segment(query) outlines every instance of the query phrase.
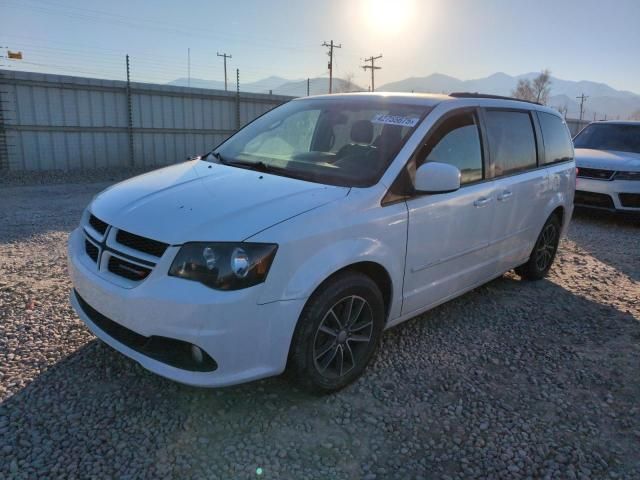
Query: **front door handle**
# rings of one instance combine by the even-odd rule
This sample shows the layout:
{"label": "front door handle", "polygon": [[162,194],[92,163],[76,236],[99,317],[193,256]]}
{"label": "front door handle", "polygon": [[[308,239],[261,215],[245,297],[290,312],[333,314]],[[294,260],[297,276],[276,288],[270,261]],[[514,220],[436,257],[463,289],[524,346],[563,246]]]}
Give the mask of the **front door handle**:
{"label": "front door handle", "polygon": [[481,197],[476,200],[473,203],[475,207],[482,207],[487,205],[491,200],[491,198],[489,197]]}
{"label": "front door handle", "polygon": [[500,201],[504,201],[510,198],[513,194],[511,191],[505,190],[500,194],[498,195],[497,200]]}

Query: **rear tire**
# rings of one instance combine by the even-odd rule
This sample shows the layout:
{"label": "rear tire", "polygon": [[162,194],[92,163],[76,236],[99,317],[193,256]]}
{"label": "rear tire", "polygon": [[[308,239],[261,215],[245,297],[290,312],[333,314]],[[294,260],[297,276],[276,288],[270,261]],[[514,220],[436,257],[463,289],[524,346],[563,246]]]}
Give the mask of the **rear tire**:
{"label": "rear tire", "polygon": [[294,378],[302,387],[315,393],[329,393],[339,390],[354,381],[362,374],[377,348],[384,327],[385,317],[385,309],[382,295],[377,285],[370,277],[356,271],[346,271],[335,276],[317,290],[307,302],[299,319],[292,341],[288,369]]}
{"label": "rear tire", "polygon": [[540,233],[529,258],[528,262],[515,268],[515,272],[524,280],[539,280],[545,277],[553,264],[559,243],[561,225],[559,217],[554,214],[547,220]]}

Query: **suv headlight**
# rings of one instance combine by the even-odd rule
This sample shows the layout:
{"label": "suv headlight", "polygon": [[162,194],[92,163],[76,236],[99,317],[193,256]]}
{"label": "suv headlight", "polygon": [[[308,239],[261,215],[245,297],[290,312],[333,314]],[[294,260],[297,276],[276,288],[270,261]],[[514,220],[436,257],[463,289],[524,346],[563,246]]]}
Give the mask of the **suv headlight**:
{"label": "suv headlight", "polygon": [[636,172],[630,171],[619,171],[615,173],[614,178],[616,180],[640,180],[640,171]]}
{"label": "suv headlight", "polygon": [[260,283],[265,280],[277,250],[277,245],[273,244],[247,243],[222,243],[192,242],[183,245],[176,256],[169,270],[169,275],[199,282],[211,288],[221,290],[236,290],[246,288]]}

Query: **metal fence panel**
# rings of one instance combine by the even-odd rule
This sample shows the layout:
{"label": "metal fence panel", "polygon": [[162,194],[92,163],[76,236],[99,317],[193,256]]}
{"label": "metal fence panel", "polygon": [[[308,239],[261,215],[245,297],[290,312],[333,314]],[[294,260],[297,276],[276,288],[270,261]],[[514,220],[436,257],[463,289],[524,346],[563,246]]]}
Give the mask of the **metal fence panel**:
{"label": "metal fence panel", "polygon": [[572,137],[576,135],[586,126],[590,123],[590,122],[586,120],[572,119],[567,118],[566,121],[568,127],[572,136]]}
{"label": "metal fence panel", "polygon": [[[0,169],[20,170],[89,169],[131,165],[128,135],[132,135],[134,166],[160,166],[182,161],[189,155],[205,152],[231,135],[236,130],[236,92],[136,83],[131,83],[132,129],[129,130],[126,82],[24,72],[0,70],[0,105],[7,105],[13,116],[0,116],[0,130],[6,138],[1,139],[12,145],[0,162]],[[293,98],[266,94],[240,93],[240,125],[245,124],[264,112]]]}

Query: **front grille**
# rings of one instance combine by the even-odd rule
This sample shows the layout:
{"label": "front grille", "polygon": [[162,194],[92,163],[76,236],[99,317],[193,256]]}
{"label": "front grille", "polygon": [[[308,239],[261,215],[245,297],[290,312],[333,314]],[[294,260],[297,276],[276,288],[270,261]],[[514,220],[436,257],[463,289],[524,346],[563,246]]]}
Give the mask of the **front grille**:
{"label": "front grille", "polygon": [[593,207],[613,209],[614,207],[613,199],[609,195],[605,194],[584,191],[576,190],[575,193],[574,203],[577,205],[591,206]]}
{"label": "front grille", "polygon": [[113,321],[90,306],[75,290],[75,296],[82,310],[99,329],[120,343],[134,350],[158,361],[184,370],[200,372],[208,372],[215,371],[218,367],[216,361],[202,350],[202,361],[198,362],[192,357],[191,350],[192,344],[184,341],[160,336],[154,336],[146,337],[131,330]]}
{"label": "front grille", "polygon": [[624,193],[620,193],[619,198],[622,206],[630,208],[640,208],[640,194]]}
{"label": "front grille", "polygon": [[88,256],[95,262],[99,261],[98,260],[99,253],[99,249],[93,244],[87,240],[85,238],[85,250]]}
{"label": "front grille", "polygon": [[108,270],[115,274],[134,281],[140,281],[147,277],[151,272],[150,268],[143,267],[114,256],[111,256],[108,263]]}
{"label": "front grille", "polygon": [[[139,282],[147,278],[157,264],[148,257],[150,256],[160,258],[170,245],[159,241],[137,235],[117,228],[104,222],[92,214],[88,218],[88,225],[84,227],[84,247],[86,255],[96,264],[99,271],[104,270],[130,281]],[[104,263],[99,259],[104,258],[103,251],[108,253],[108,262]],[[94,231],[102,234],[101,238],[96,235]],[[137,255],[130,250],[134,250],[141,253]]]}
{"label": "front grille", "polygon": [[104,235],[108,227],[108,224],[94,216],[92,213],[89,218],[89,223],[93,228],[95,230],[101,234],[102,235]]}
{"label": "front grille", "polygon": [[579,167],[577,176],[582,178],[586,178],[602,180],[610,180],[615,172],[611,170],[594,169]]}
{"label": "front grille", "polygon": [[167,249],[169,245],[158,241],[133,234],[123,230],[118,230],[116,237],[116,241],[121,244],[131,248],[157,257],[161,257]]}

